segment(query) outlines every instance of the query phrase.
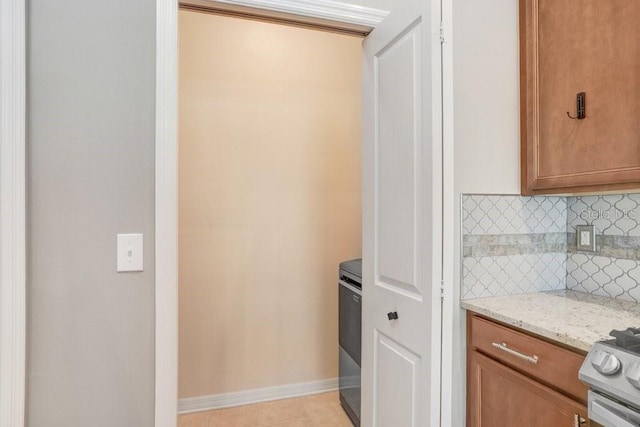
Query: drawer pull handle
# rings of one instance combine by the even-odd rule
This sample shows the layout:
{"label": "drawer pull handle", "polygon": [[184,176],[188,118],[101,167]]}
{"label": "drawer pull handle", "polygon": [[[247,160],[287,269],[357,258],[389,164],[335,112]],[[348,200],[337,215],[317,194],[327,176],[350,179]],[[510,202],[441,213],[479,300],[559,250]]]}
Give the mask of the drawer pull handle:
{"label": "drawer pull handle", "polygon": [[526,355],[512,349],[508,348],[507,344],[503,342],[504,343],[495,343],[495,342],[491,344],[498,349],[507,352],[507,353],[527,361],[534,364],[538,364],[538,356],[535,355],[531,356]]}

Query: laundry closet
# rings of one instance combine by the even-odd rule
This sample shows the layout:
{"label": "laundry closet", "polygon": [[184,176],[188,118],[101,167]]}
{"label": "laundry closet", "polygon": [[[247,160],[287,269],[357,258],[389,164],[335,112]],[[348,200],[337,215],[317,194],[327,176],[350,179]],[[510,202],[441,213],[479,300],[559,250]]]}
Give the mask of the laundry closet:
{"label": "laundry closet", "polygon": [[253,399],[265,390],[318,390],[338,387],[338,266],[341,261],[360,257],[362,240],[361,91],[362,37],[197,10],[180,9],[179,16],[179,411],[184,412],[225,406],[226,398]]}

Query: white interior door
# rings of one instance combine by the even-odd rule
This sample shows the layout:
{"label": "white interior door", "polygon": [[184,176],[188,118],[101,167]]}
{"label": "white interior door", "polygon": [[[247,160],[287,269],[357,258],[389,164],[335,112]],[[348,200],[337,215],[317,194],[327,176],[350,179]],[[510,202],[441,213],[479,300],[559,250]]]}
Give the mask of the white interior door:
{"label": "white interior door", "polygon": [[[440,418],[440,355],[442,243],[442,122],[440,1],[403,0],[364,41],[364,115],[363,286],[362,425],[369,427],[437,426]],[[388,313],[397,313],[397,319],[389,320]]]}

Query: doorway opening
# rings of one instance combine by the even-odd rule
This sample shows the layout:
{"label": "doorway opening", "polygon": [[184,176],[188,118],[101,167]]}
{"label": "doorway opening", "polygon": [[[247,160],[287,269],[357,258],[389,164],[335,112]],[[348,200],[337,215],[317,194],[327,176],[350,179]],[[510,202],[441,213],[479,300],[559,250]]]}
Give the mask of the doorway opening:
{"label": "doorway opening", "polygon": [[338,266],[341,261],[360,257],[362,240],[361,89],[362,38],[353,35],[200,10],[182,7],[179,13],[179,212],[178,235],[179,265],[179,412],[185,414],[333,390],[337,388],[338,366]]}

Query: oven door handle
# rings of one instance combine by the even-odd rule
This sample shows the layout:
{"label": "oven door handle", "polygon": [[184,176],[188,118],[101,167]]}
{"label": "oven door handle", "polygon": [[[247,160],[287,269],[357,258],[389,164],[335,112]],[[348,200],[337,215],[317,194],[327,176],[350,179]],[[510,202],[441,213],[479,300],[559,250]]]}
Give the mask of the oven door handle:
{"label": "oven door handle", "polygon": [[605,427],[638,427],[639,424],[629,422],[629,421],[616,413],[613,409],[608,407],[597,401],[592,401],[590,408],[594,415],[596,415],[601,419],[606,421]]}

